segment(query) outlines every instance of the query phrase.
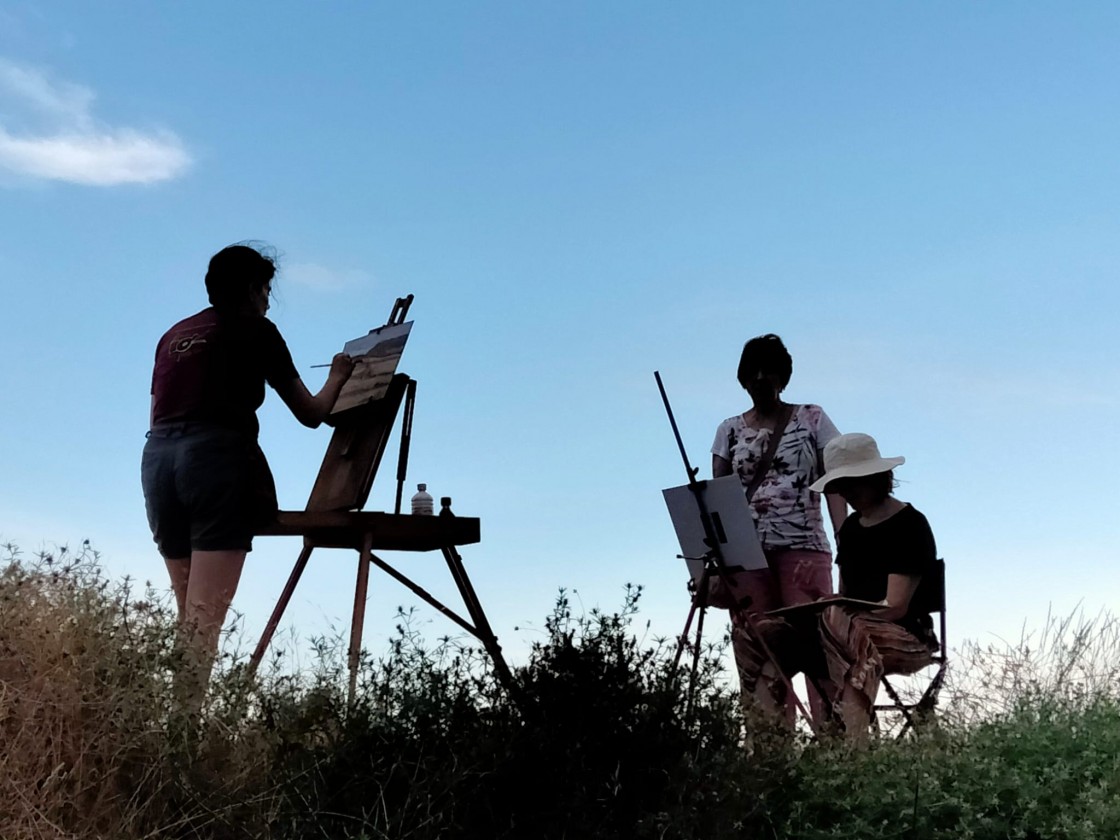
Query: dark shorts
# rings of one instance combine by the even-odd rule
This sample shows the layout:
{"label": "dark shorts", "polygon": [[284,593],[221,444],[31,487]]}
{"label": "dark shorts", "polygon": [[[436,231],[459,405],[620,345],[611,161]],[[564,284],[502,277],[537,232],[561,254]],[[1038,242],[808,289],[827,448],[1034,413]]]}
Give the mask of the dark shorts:
{"label": "dark shorts", "polygon": [[247,433],[194,423],[161,424],[150,431],[143,451],[141,477],[149,525],[160,553],[166,558],[188,558],[192,551],[251,550],[253,533],[260,524],[274,517],[277,509],[275,486],[266,461],[255,439]]}

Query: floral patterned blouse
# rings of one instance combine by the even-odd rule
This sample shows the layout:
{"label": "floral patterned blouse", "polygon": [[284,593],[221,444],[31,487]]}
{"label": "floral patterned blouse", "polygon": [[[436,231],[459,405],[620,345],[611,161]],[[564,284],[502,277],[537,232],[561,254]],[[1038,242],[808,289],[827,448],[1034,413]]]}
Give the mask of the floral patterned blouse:
{"label": "floral patterned blouse", "polygon": [[[764,549],[793,549],[831,551],[823,524],[820,495],[809,490],[808,486],[820,477],[824,446],[840,433],[819,405],[806,404],[795,407],[766,476],[751,501],[756,527]],[[742,414],[728,419],[719,424],[711,452],[728,461],[746,489],[754,475],[754,469],[768,448],[771,431],[748,426]]]}

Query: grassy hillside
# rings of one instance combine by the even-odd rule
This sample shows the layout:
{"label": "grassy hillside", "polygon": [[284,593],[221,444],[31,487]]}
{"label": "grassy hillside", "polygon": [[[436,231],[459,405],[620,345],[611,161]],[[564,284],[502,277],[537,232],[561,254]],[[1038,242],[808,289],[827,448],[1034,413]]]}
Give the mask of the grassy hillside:
{"label": "grassy hillside", "polygon": [[0,570],[0,830],[1,838],[463,838],[1110,838],[1120,836],[1120,730],[1115,623],[1105,616],[1090,622],[1049,622],[1038,638],[1004,649],[969,646],[955,654],[950,702],[941,708],[938,726],[909,741],[877,740],[863,750],[786,733],[742,716],[710,650],[701,670],[695,705],[687,714],[680,675],[669,673],[673,646],[663,640],[639,645],[632,630],[639,594],[631,591],[616,614],[575,615],[563,595],[546,621],[547,635],[517,672],[524,694],[517,708],[498,687],[479,653],[450,639],[426,644],[404,614],[390,650],[363,660],[358,702],[346,709],[344,650],[334,639],[315,640],[311,666],[293,675],[275,664],[252,683],[243,678],[243,657],[227,651],[201,720],[186,719],[174,712],[172,678],[179,661],[172,615],[164,600],[104,578],[90,549],[27,559],[8,546]]}

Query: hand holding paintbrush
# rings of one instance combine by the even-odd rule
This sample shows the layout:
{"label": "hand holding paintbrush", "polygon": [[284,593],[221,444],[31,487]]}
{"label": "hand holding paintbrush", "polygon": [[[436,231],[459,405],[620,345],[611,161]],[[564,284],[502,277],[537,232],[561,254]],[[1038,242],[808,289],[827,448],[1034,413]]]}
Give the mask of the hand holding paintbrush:
{"label": "hand holding paintbrush", "polygon": [[[356,364],[367,360],[366,356],[351,357],[347,356],[353,364]],[[333,363],[311,365],[311,369],[331,367]],[[346,355],[344,352],[337,355]]]}

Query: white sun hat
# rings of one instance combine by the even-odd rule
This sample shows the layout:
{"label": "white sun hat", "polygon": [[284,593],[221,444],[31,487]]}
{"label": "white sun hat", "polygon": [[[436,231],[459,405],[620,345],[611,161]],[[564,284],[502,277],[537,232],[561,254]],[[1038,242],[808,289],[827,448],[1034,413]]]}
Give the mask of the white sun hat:
{"label": "white sun hat", "polygon": [[849,433],[840,435],[829,442],[824,449],[825,474],[810,486],[810,490],[821,493],[830,482],[841,478],[866,476],[886,472],[904,463],[905,457],[883,458],[874,439],[869,435],[862,433]]}

